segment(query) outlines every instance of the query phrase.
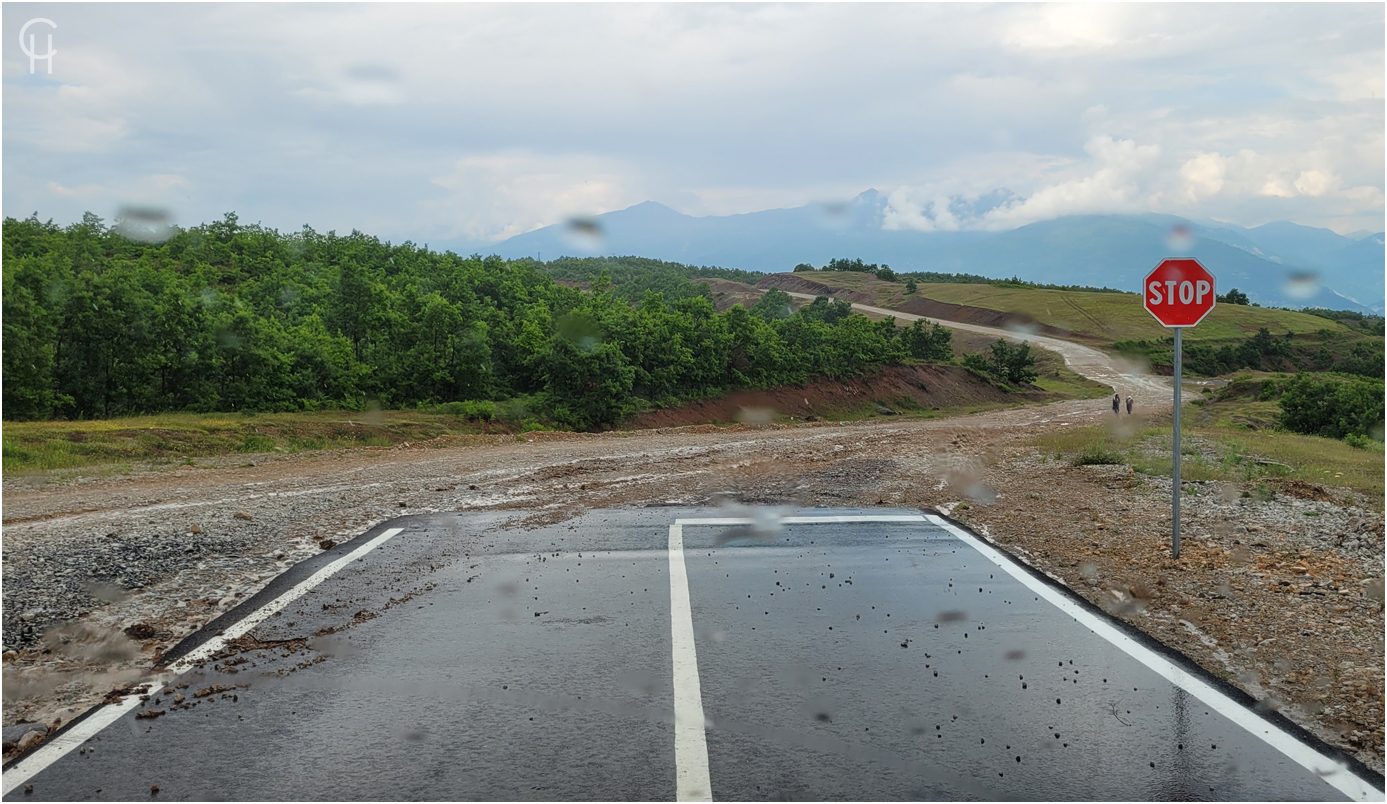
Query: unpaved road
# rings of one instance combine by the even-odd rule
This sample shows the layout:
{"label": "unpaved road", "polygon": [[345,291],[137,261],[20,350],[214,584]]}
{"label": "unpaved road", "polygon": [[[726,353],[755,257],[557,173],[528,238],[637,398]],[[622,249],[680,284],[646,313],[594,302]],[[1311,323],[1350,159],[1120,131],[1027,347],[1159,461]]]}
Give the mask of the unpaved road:
{"label": "unpaved road", "polygon": [[[1026,341],[1035,347],[1050,350],[1062,356],[1067,366],[1076,373],[1109,386],[1126,395],[1131,392],[1136,398],[1151,401],[1168,400],[1172,386],[1171,380],[1140,371],[1136,366],[1095,349],[1072,342],[1017,330],[1002,329],[917,315],[853,302],[853,309],[858,312],[882,316],[893,316],[899,320],[909,322],[924,320],[939,323],[950,328],[1016,342]],[[813,294],[785,291],[793,297],[811,301],[816,298]]]}
{"label": "unpaved road", "polygon": [[[118,684],[140,677],[162,651],[255,591],[293,562],[398,514],[464,510],[513,510],[515,522],[539,526],[605,507],[706,504],[725,494],[747,503],[847,506],[944,507],[992,539],[1306,726],[1380,771],[1382,767],[1382,519],[1367,502],[1341,489],[1286,489],[1297,496],[1246,497],[1251,484],[1192,484],[1183,512],[1189,541],[1178,564],[1169,558],[1169,482],[1133,474],[1124,467],[1075,467],[1049,459],[1027,441],[1048,430],[1114,420],[1104,399],[995,411],[950,419],[724,428],[709,426],[598,434],[541,433],[460,443],[446,439],[405,447],[277,456],[236,456],[178,469],[54,482],[39,478],[9,480],[4,487],[4,613],[6,653],[4,721],[67,719]],[[1147,389],[1137,398],[1149,412],[1163,380],[1133,377],[1100,352],[1058,341],[1053,345],[1079,374]],[[1016,333],[961,324],[952,326],[1015,339]],[[1046,349],[1052,338],[1029,338]]]}

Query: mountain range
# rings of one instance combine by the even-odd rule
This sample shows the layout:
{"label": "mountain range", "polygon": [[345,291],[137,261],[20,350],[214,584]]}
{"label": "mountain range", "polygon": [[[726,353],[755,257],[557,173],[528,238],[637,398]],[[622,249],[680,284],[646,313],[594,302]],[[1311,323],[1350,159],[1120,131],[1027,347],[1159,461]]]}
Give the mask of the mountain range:
{"label": "mountain range", "polygon": [[1220,293],[1237,287],[1259,304],[1292,308],[1321,307],[1382,314],[1384,307],[1384,236],[1382,232],[1341,235],[1327,230],[1278,221],[1253,228],[1160,214],[1068,216],[998,232],[889,230],[881,228],[887,197],[870,189],[845,204],[820,204],[726,216],[692,217],[651,201],[591,218],[548,226],[492,244],[436,244],[452,250],[549,259],[561,256],[632,255],[685,263],[766,272],[785,272],[801,262],[823,267],[831,258],[860,258],[869,263],[887,264],[896,272],[925,271],[974,274],[1046,283],[1136,289],[1144,275],[1166,256],[1195,256],[1215,275]]}

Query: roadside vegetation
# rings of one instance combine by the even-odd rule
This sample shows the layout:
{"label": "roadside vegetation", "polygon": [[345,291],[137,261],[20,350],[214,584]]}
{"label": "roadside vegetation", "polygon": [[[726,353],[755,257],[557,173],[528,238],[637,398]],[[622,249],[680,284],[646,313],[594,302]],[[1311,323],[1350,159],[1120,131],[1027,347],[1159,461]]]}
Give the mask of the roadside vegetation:
{"label": "roadside vegetation", "polygon": [[[848,378],[907,360],[947,359],[950,351],[937,345],[944,328],[904,330],[851,313],[849,304],[822,298],[795,311],[772,296],[753,307],[716,312],[705,287],[658,265],[625,267],[640,279],[615,286],[605,265],[584,289],[559,284],[531,261],[438,254],[407,243],[393,246],[359,233],[282,232],[240,224],[236,217],[182,231],[159,245],[129,240],[89,214],[65,230],[33,219],[4,222],[4,414],[10,420],[87,419],[173,412],[286,412],[328,409],[415,408],[449,402],[517,402],[552,426],[580,429],[612,427],[633,411],[719,395],[733,389],[804,383],[813,377]],[[633,283],[645,291],[633,300]]]}
{"label": "roadside vegetation", "polygon": [[[1373,378],[1383,378],[1384,360],[1383,342],[1381,337],[1364,337],[1325,328],[1307,334],[1288,331],[1278,336],[1264,326],[1255,334],[1239,341],[1230,339],[1220,344],[1195,341],[1183,347],[1182,370],[1195,376],[1216,376],[1244,369],[1263,371],[1331,371]],[[1121,354],[1144,359],[1153,366],[1173,367],[1174,347],[1173,337],[1118,342],[1112,347]]]}
{"label": "roadside vegetation", "polygon": [[[1355,404],[1367,404],[1366,418],[1376,417],[1377,433],[1343,439],[1294,431],[1284,423],[1299,426],[1300,418],[1294,403],[1288,410],[1274,395],[1288,384],[1295,388],[1296,377],[1244,376],[1187,407],[1182,422],[1182,479],[1189,481],[1222,480],[1244,483],[1244,494],[1265,494],[1283,479],[1351,488],[1364,493],[1381,510],[1384,492],[1381,384],[1374,400],[1354,397]],[[1030,443],[1046,455],[1075,465],[1124,464],[1143,474],[1168,477],[1171,472],[1171,422],[1169,414],[1148,419],[1138,417],[1117,419],[1104,425],[1070,428],[1037,436]],[[1363,388],[1365,381],[1331,377],[1318,379]]]}
{"label": "roadside vegetation", "polygon": [[[706,280],[740,282],[760,275],[634,258],[561,259],[548,263],[432,252],[409,243],[392,245],[360,233],[281,232],[240,222],[234,214],[153,244],[129,239],[91,214],[66,229],[31,219],[3,221],[4,461],[6,473],[135,460],[185,461],[206,455],[396,444],[448,434],[614,428],[634,414],[734,392],[865,376],[894,364],[957,362],[951,329],[921,321],[908,326],[855,314],[848,302],[822,297],[803,305],[778,290],[717,312]],[[1000,363],[974,363],[1008,392],[1046,391],[1055,395],[1094,395],[1082,379],[1058,368],[991,371]],[[371,409],[377,420],[350,415]]]}
{"label": "roadside vegetation", "polygon": [[521,432],[538,424],[518,411],[503,411],[492,419],[471,418],[444,410],[421,411],[328,411],[285,413],[241,413],[225,414],[169,413],[135,417],[95,420],[4,423],[3,464],[5,476],[98,466],[118,470],[140,464],[171,466],[193,464],[198,458],[273,453],[288,453],[358,447],[383,447],[423,441],[445,435],[465,436],[499,432]]}

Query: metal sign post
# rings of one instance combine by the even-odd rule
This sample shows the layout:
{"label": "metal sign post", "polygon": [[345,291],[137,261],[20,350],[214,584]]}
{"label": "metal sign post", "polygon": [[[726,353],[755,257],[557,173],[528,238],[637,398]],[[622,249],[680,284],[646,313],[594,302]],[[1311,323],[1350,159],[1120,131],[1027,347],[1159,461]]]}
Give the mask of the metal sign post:
{"label": "metal sign post", "polygon": [[1170,258],[1163,261],[1143,279],[1143,306],[1164,326],[1174,330],[1174,375],[1172,467],[1172,556],[1178,560],[1180,551],[1181,431],[1182,332],[1184,328],[1197,325],[1213,308],[1216,302],[1215,278],[1197,260],[1190,258]]}
{"label": "metal sign post", "polygon": [[1178,560],[1180,549],[1181,448],[1181,384],[1182,362],[1182,327],[1174,327],[1174,388],[1172,498],[1172,534],[1173,558]]}

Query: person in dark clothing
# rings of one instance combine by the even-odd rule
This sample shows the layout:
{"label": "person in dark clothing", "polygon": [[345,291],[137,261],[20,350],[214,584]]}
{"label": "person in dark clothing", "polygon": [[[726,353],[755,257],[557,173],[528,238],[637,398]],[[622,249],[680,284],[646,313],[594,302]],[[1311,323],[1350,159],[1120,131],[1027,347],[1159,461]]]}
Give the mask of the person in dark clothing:
{"label": "person in dark clothing", "polygon": [[1134,402],[1133,397],[1129,394],[1126,398],[1125,403],[1127,415],[1132,415],[1133,406]]}
{"label": "person in dark clothing", "polygon": [[1112,400],[1112,409],[1115,415],[1120,415],[1121,398],[1119,393],[1115,393]]}

